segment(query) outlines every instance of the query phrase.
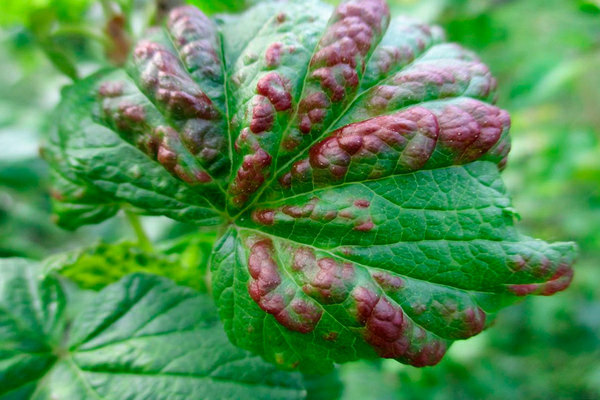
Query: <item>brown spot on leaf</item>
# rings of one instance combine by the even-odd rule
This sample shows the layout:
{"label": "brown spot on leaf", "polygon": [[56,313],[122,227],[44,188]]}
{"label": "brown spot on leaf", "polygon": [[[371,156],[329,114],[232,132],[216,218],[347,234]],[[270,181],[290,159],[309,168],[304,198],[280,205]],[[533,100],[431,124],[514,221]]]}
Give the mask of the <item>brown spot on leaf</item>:
{"label": "brown spot on leaf", "polygon": [[284,214],[294,218],[306,218],[311,216],[315,208],[315,207],[319,200],[318,198],[314,197],[309,202],[304,205],[300,206],[283,206],[281,210]]}
{"label": "brown spot on leaf", "polygon": [[305,247],[301,247],[295,251],[292,270],[300,274],[301,278],[304,283],[302,288],[306,294],[316,299],[323,304],[334,304],[343,302],[348,296],[352,288],[355,278],[355,270],[353,264],[346,262],[341,262],[329,257],[326,257],[318,259],[312,249]]}
{"label": "brown spot on leaf", "polygon": [[[302,100],[301,101],[298,108],[299,127],[301,134],[309,134],[311,131],[314,124],[321,123],[327,113],[327,109],[330,105],[330,102],[327,96],[321,92],[314,92]],[[309,114],[314,113],[319,113],[314,115],[322,116],[319,120],[312,120]]]}
{"label": "brown spot on leaf", "polygon": [[464,317],[465,331],[464,336],[465,338],[473,336],[481,332],[485,328],[486,316],[485,312],[481,308],[477,307],[475,308],[469,308],[464,311]]}
{"label": "brown spot on leaf", "polygon": [[565,289],[569,286],[573,278],[573,269],[567,264],[560,264],[556,271],[546,282],[538,283],[509,285],[508,288],[511,292],[518,296],[523,296],[533,294],[548,296]]}
{"label": "brown spot on leaf", "polygon": [[131,123],[140,124],[145,121],[146,116],[144,108],[142,106],[133,104],[126,102],[122,102],[119,106],[119,110],[124,118]]}
{"label": "brown spot on leaf", "polygon": [[390,301],[386,296],[382,296],[364,287],[357,287],[353,293],[358,313],[358,320],[365,325],[364,338],[367,343],[371,344],[380,356],[387,358],[395,358],[415,366],[434,365],[440,361],[447,348],[446,341],[430,336],[421,328],[415,325],[404,313],[400,307]]}
{"label": "brown spot on leaf", "polygon": [[263,308],[268,308],[267,312],[272,311],[281,303],[276,297],[272,297],[263,301],[263,297],[272,291],[281,283],[281,279],[277,264],[273,258],[273,245],[271,239],[264,239],[255,243],[250,249],[250,255],[248,261],[248,269],[250,274],[253,279],[250,284],[249,289],[250,296]]}
{"label": "brown spot on leaf", "polygon": [[162,143],[158,148],[157,160],[168,170],[173,172],[177,162],[177,156],[175,152],[171,149],[170,149],[166,143]]}
{"label": "brown spot on leaf", "polygon": [[370,205],[370,201],[365,199],[358,199],[354,201],[354,205],[357,207],[362,208],[368,208]]}
{"label": "brown spot on leaf", "polygon": [[387,292],[393,291],[397,291],[403,288],[405,284],[402,278],[399,277],[386,272],[380,271],[376,271],[372,275],[376,282]]}
{"label": "brown spot on leaf", "polygon": [[368,220],[361,223],[360,223],[353,228],[355,230],[363,232],[368,232],[372,230],[375,226],[371,219]]}

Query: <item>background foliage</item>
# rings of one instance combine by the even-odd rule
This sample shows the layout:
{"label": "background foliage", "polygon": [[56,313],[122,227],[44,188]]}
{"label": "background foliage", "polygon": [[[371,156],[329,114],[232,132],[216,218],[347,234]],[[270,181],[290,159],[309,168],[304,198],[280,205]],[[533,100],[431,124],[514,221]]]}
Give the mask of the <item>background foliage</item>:
{"label": "background foliage", "polygon": [[[504,176],[516,207],[526,216],[520,226],[530,234],[550,240],[577,240],[582,252],[571,289],[550,298],[531,298],[501,313],[496,327],[469,341],[455,344],[445,359],[435,368],[417,369],[391,361],[359,362],[342,366],[338,372],[345,386],[344,392],[327,377],[324,382],[306,377],[312,386],[328,385],[327,399],[340,395],[345,399],[507,399],[600,399],[600,196],[600,75],[600,4],[595,0],[390,0],[395,13],[408,12],[445,27],[449,38],[475,50],[499,78],[499,105],[509,110],[513,120],[513,149]],[[110,259],[102,245],[134,236],[123,215],[96,226],[66,233],[53,225],[50,216],[46,166],[37,155],[38,144],[54,120],[51,111],[59,97],[60,87],[70,81],[64,76],[82,76],[103,65],[108,48],[103,42],[100,18],[103,3],[90,0],[4,0],[0,6],[0,159],[0,256],[20,256],[38,259],[83,246],[96,246],[86,254],[71,253],[72,260],[84,258],[87,274],[79,278],[83,286],[93,288],[102,286],[93,271],[97,260]],[[204,268],[211,238],[209,234],[183,236],[197,229],[160,218],[147,218],[142,222],[154,241],[169,241],[160,248],[162,264],[149,266],[153,271],[174,264],[173,254],[180,254],[188,275]],[[145,20],[153,18],[153,2],[120,0],[122,7],[133,14],[131,32],[139,32]],[[206,0],[190,0],[208,13],[245,7],[244,1],[215,2]],[[130,257],[143,257],[146,249],[135,249],[125,243],[119,248]],[[189,285],[207,291],[204,282]],[[193,242],[201,254],[188,250]],[[185,284],[184,272],[175,279]]]}

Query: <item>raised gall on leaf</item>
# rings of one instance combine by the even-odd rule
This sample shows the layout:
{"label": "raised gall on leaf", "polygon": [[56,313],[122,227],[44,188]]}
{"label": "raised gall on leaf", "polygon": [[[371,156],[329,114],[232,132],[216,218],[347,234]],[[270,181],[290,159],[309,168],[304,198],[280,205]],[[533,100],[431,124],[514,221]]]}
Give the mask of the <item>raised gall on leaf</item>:
{"label": "raised gall on leaf", "polygon": [[527,295],[550,295],[569,286],[576,249],[573,243],[548,243],[522,235],[515,229],[515,214],[500,177],[510,149],[510,115],[495,105],[496,79],[472,52],[445,42],[443,32],[403,16],[392,18],[384,0],[346,0],[336,8],[317,1],[298,1],[264,2],[239,15],[222,15],[212,20],[190,5],[173,10],[164,27],[149,31],[136,46],[125,69],[104,70],[65,90],[58,114],[58,128],[46,153],[55,168],[56,208],[61,224],[72,227],[105,219],[116,213],[114,204],[127,203],[146,214],[161,215],[200,226],[221,226],[222,235],[213,249],[211,264],[214,297],[230,341],[282,366],[312,372],[328,369],[335,363],[381,356],[417,366],[436,365],[453,341],[476,335],[488,326],[497,310]]}

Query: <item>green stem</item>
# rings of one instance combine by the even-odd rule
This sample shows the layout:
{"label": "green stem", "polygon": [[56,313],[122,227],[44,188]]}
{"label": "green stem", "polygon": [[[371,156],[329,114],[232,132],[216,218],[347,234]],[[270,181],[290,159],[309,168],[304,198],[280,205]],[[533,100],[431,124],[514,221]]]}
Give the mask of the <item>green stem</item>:
{"label": "green stem", "polygon": [[131,211],[125,210],[125,214],[136,236],[138,241],[138,245],[144,250],[148,252],[153,252],[153,246],[144,229],[141,223],[139,216]]}

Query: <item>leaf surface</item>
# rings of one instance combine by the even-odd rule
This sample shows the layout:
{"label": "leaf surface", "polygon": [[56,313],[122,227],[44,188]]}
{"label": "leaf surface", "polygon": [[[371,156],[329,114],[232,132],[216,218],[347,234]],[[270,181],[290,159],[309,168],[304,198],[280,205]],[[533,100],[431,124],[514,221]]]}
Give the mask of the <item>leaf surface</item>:
{"label": "leaf surface", "polygon": [[176,286],[165,278],[141,274],[130,275],[81,301],[79,289],[68,290],[67,284],[51,276],[43,277],[38,266],[18,258],[0,261],[0,269],[3,279],[0,286],[0,399],[139,399],[208,398],[223,399],[240,398],[299,399],[305,397],[301,376],[280,371],[247,352],[234,347],[228,342],[209,299],[189,289]]}
{"label": "leaf surface", "polygon": [[[473,336],[487,327],[499,309],[529,294],[549,295],[569,286],[576,249],[572,243],[551,244],[521,235],[514,226],[515,214],[499,176],[510,151],[510,115],[494,105],[496,82],[489,70],[472,52],[445,41],[441,31],[405,17],[392,18],[384,0],[347,0],[335,8],[315,1],[265,2],[241,14],[217,16],[212,21],[191,6],[174,10],[164,28],[151,31],[137,44],[126,71],[105,71],[68,90],[61,114],[60,149],[77,178],[115,200],[132,204],[141,211],[202,225],[221,224],[223,234],[214,249],[211,264],[214,296],[231,341],[285,367],[312,372],[325,371],[334,363],[381,356],[417,366],[436,365],[452,342]],[[78,109],[78,113],[66,113],[70,106]]]}
{"label": "leaf surface", "polygon": [[488,162],[476,162],[463,167],[451,167],[367,182],[346,184],[261,205],[240,219],[239,227],[228,232],[223,239],[213,262],[214,288],[226,327],[239,344],[262,354],[272,361],[309,370],[331,363],[378,355],[418,366],[437,364],[453,340],[468,338],[482,331],[500,308],[527,294],[549,295],[565,288],[571,282],[575,246],[567,243],[550,244],[522,236],[513,227],[514,213],[504,192],[496,166]]}
{"label": "leaf surface", "polygon": [[126,241],[113,244],[101,243],[69,252],[57,254],[48,258],[41,263],[45,271],[55,271],[77,284],[80,288],[98,290],[121,279],[127,275],[138,272],[163,276],[167,277],[179,285],[187,286],[202,292],[206,292],[206,283],[202,278],[206,272],[207,261],[210,254],[210,247],[202,235],[194,234],[182,238],[173,243],[166,243],[170,246],[165,249],[150,251],[141,248],[139,244]]}

